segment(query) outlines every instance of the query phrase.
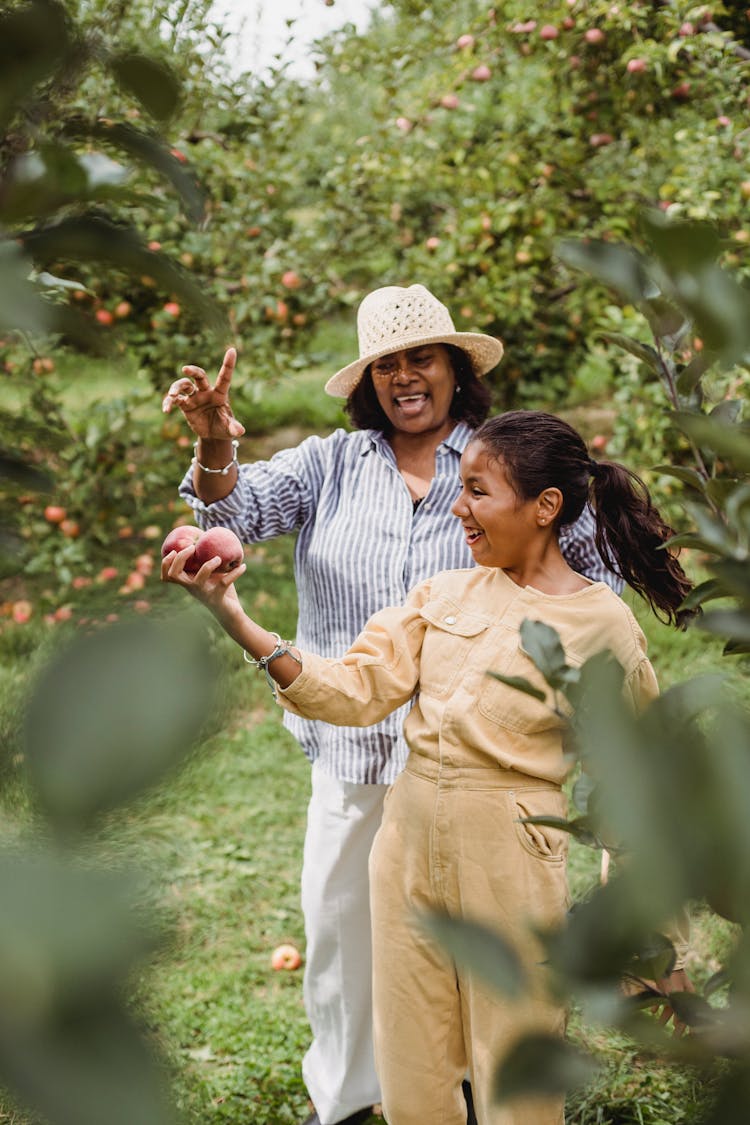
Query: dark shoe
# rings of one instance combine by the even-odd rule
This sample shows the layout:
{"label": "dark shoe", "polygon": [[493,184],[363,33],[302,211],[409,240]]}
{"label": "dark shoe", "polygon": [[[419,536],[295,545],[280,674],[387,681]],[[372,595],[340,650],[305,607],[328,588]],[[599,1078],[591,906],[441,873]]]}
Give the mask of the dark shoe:
{"label": "dark shoe", "polygon": [[[372,1115],[372,1107],[366,1107],[352,1114],[336,1123],[336,1125],[362,1125]],[[321,1125],[320,1119],[316,1111],[314,1112],[300,1124],[303,1125]]]}
{"label": "dark shoe", "polygon": [[462,1087],[467,1107],[467,1125],[477,1125],[477,1120],[474,1109],[473,1098],[470,1082],[467,1080],[462,1081]]}

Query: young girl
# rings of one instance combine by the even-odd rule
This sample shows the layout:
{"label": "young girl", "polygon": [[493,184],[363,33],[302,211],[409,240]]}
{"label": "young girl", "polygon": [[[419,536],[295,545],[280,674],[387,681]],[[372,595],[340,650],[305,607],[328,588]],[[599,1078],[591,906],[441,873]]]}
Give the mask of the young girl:
{"label": "young girl", "polygon": [[[679,606],[691,586],[674,556],[662,546],[671,534],[638,478],[617,463],[591,461],[580,435],[562,420],[544,413],[519,411],[492,418],[480,427],[461,458],[461,490],[454,507],[477,567],[444,572],[416,586],[402,607],[386,608],[372,617],[348,652],[338,660],[298,651],[247,617],[232,586],[242,567],[224,576],[214,573],[219,560],[208,561],[193,577],[183,571],[192,546],[163,560],[162,578],[182,585],[209,607],[226,631],[278,685],[281,705],[297,714],[348,725],[372,723],[412,699],[405,727],[410,759],[390,791],[370,858],[376,1059],[388,1125],[464,1125],[467,1116],[460,1085],[468,1066],[480,1125],[558,1125],[563,1119],[563,1099],[517,1100],[499,1108],[491,1101],[491,1077],[497,1061],[527,1031],[563,1031],[565,1014],[544,997],[540,951],[533,943],[530,925],[547,926],[562,918],[567,907],[566,836],[555,829],[521,823],[526,816],[565,816],[562,721],[549,705],[487,676],[488,670],[526,678],[544,689],[544,681],[520,645],[519,628],[524,619],[543,621],[558,631],[569,663],[580,663],[600,650],[610,649],[625,671],[625,690],[634,707],[642,708],[658,691],[642,632],[629,609],[608,586],[582,577],[567,565],[557,543],[560,529],[578,518],[589,499],[596,510],[597,545],[604,559],[668,621],[679,624]],[[487,924],[519,948],[539,991],[510,1003],[458,968],[414,924],[415,911],[432,907]]]}

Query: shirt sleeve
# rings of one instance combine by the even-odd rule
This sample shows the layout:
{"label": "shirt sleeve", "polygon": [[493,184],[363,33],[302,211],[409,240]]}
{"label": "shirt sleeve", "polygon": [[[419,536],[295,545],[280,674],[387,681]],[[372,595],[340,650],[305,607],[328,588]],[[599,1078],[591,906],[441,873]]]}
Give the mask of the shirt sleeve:
{"label": "shirt sleeve", "polygon": [[624,687],[626,697],[636,712],[642,712],[659,694],[659,688],[657,678],[651,662],[644,656],[631,673],[627,676]]}
{"label": "shirt sleeve", "polygon": [[243,542],[252,543],[298,530],[314,511],[324,476],[328,439],[313,437],[307,439],[295,448],[281,451],[266,461],[240,465],[237,481],[233,490],[225,498],[210,504],[204,503],[194,491],[192,465],[179,485],[179,495],[192,507],[197,524],[204,529],[219,525],[231,528]]}
{"label": "shirt sleeve", "polygon": [[624,580],[608,569],[602,559],[595,545],[595,517],[588,504],[577,521],[561,529],[559,541],[562,554],[570,567],[591,580],[603,582],[610,586],[616,593],[621,594],[624,588]]}
{"label": "shirt sleeve", "polygon": [[423,583],[412,591],[403,607],[387,608],[373,615],[348,651],[340,658],[327,658],[307,652],[302,653],[302,671],[289,688],[278,690],[278,700],[285,709],[299,716],[345,726],[368,726],[379,721],[412,698],[418,686],[422,645],[427,622],[419,611],[429,598],[430,581]]}

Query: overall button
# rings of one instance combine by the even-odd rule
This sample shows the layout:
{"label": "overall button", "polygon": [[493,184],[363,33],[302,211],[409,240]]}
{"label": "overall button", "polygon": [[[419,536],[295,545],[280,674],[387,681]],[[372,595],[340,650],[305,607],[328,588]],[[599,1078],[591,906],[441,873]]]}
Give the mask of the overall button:
{"label": "overall button", "polygon": [[452,615],[448,615],[444,619],[445,624],[450,625],[456,625],[456,617]]}

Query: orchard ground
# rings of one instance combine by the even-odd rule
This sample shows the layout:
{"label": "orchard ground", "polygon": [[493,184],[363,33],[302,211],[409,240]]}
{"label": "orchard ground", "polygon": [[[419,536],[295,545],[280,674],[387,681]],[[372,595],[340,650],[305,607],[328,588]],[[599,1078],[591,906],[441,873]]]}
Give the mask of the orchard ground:
{"label": "orchard ground", "polygon": [[[166,921],[171,938],[163,954],[133,982],[132,1003],[171,1065],[175,1097],[189,1125],[223,1120],[238,1125],[284,1125],[305,1116],[307,1101],[299,1070],[308,1035],[301,994],[302,971],[274,971],[271,956],[279,945],[292,944],[305,954],[298,888],[309,778],[308,763],[282,726],[262,676],[249,669],[227,638],[212,629],[209,618],[205,631],[222,664],[221,711],[210,718],[201,743],[178,778],[108,822],[99,841],[114,865],[132,861],[149,871],[153,910]],[[79,628],[105,628],[110,619],[135,613],[170,614],[185,609],[183,592],[159,583],[159,546],[170,527],[190,514],[175,497],[176,484],[189,458],[183,423],[162,422],[152,390],[136,408],[167,452],[168,473],[141,497],[138,521],[104,553],[85,523],[76,537],[65,537],[59,510],[45,520],[45,507],[65,507],[65,497],[35,497],[50,561],[50,543],[80,547],[81,569],[61,587],[54,569],[5,579],[0,627],[0,730],[10,753],[2,766],[3,838],[18,839],[33,819],[24,790],[19,721],[28,684],[54,650]],[[676,1071],[638,1051],[625,1038],[585,1027],[574,1012],[570,1033],[603,1063],[599,1080],[569,1100],[568,1125],[670,1125],[693,1120],[706,1086],[697,1073]],[[337,360],[332,355],[323,368],[287,378],[260,400],[253,414],[253,434],[242,440],[241,458],[265,456],[313,431],[326,432],[342,422],[339,403],[321,393],[322,382]],[[296,613],[291,537],[248,548],[240,590],[249,609],[284,636],[293,633]],[[647,635],[662,685],[722,667],[721,644],[695,632],[676,634],[631,600]],[[72,428],[78,416],[90,416],[93,394],[117,405],[123,392],[121,372],[103,376],[101,366],[76,363],[74,379],[64,358],[56,371]],[[705,911],[696,913],[690,974],[701,985],[726,958],[733,927]],[[597,434],[606,438],[614,419],[611,403],[599,402],[577,409],[571,418],[591,442]],[[570,870],[574,895],[581,896],[599,879],[598,854],[573,844]],[[28,1125],[28,1118],[0,1098],[0,1122]],[[21,601],[31,608],[27,616],[12,611]]]}

